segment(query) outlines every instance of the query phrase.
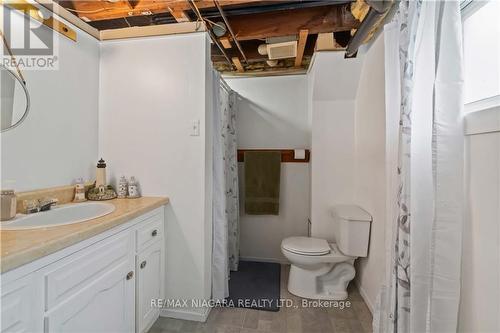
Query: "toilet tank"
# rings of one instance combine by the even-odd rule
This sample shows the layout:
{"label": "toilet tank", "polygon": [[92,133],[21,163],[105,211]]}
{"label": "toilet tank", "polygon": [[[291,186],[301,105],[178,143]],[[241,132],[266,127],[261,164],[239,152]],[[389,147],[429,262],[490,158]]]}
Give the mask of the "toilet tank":
{"label": "toilet tank", "polygon": [[369,239],[370,235],[370,230],[372,219],[371,215],[360,207],[355,205],[337,205],[332,208],[331,212],[334,222],[334,229],[337,245],[342,253],[349,256],[362,257],[366,257],[368,252]]}

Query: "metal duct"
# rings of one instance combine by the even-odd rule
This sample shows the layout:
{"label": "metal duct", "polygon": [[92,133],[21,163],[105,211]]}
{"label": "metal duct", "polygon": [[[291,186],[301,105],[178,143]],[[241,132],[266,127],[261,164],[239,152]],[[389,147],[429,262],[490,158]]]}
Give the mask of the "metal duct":
{"label": "metal duct", "polygon": [[372,0],[365,0],[370,7],[370,8],[366,16],[362,21],[360,26],[352,37],[347,46],[346,53],[346,58],[356,57],[355,56],[359,48],[370,32],[381,17],[385,16],[393,4],[393,0],[384,0],[380,1]]}

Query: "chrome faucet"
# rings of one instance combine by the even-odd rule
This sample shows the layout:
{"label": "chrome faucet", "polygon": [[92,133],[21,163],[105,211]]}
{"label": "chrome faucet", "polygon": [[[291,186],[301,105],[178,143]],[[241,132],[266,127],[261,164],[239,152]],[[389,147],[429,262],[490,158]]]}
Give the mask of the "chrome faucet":
{"label": "chrome faucet", "polygon": [[53,206],[57,204],[58,200],[59,199],[51,198],[41,198],[43,199],[33,200],[25,200],[23,201],[23,205],[25,209],[25,214],[30,214],[50,210]]}

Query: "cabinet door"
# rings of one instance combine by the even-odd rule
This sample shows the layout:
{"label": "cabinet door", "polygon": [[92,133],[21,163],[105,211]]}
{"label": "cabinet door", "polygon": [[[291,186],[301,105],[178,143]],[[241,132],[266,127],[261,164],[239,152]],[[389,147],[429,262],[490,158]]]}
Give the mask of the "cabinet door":
{"label": "cabinet door", "polygon": [[136,269],[137,273],[137,294],[136,303],[137,319],[137,332],[142,333],[148,330],[154,322],[159,317],[159,308],[152,306],[151,300],[162,298],[163,278],[163,272],[164,266],[163,259],[164,255],[163,250],[163,244],[160,240],[153,244],[138,254],[137,259],[137,265]]}
{"label": "cabinet door", "polygon": [[43,280],[37,273],[32,273],[24,277],[6,284],[2,283],[1,290],[1,332],[25,332],[30,333],[43,331]]}
{"label": "cabinet door", "polygon": [[130,332],[134,332],[135,313],[134,309],[135,297],[134,257],[132,251],[130,255],[110,265],[104,274],[98,277],[46,314],[45,321],[45,332]]}
{"label": "cabinet door", "polygon": [[[51,265],[44,270],[44,281],[47,288],[46,299],[45,303],[46,305],[45,311],[49,311],[77,293],[103,275],[107,273],[118,263],[134,261],[134,233],[131,231],[125,231],[96,243],[89,247],[79,251]],[[132,268],[124,273],[128,273]]]}

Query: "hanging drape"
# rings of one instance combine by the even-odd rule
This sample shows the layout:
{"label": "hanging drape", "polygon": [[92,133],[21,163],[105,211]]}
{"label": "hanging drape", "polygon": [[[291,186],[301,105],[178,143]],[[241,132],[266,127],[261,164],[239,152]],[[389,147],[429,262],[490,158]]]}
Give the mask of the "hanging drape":
{"label": "hanging drape", "polygon": [[[464,148],[463,143],[462,53],[461,20],[458,1],[401,1],[393,22],[385,27],[387,121],[399,120],[399,133],[397,143],[387,141],[388,160],[397,159],[396,171],[387,173],[388,217],[387,252],[388,258],[386,283],[382,290],[374,317],[374,331],[379,332],[456,332],[460,290],[460,272],[464,190],[463,179]],[[387,128],[389,138],[394,127],[390,124]]]}
{"label": "hanging drape", "polygon": [[239,198],[238,175],[237,147],[236,124],[237,98],[237,93],[231,90],[229,91],[222,89],[221,103],[222,117],[222,128],[221,135],[223,139],[224,149],[224,154],[223,158],[224,162],[225,184],[226,210],[226,215],[228,222],[228,241],[229,269],[233,271],[238,270],[239,258]]}
{"label": "hanging drape", "polygon": [[236,122],[236,93],[221,88],[221,81],[220,74],[214,70],[213,75],[213,183],[213,241],[212,264],[212,294],[214,299],[222,300],[229,295],[228,282],[230,270],[237,270],[239,258],[239,211],[237,161]]}

